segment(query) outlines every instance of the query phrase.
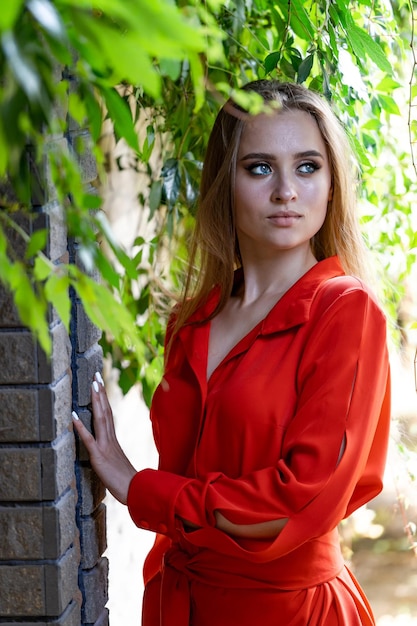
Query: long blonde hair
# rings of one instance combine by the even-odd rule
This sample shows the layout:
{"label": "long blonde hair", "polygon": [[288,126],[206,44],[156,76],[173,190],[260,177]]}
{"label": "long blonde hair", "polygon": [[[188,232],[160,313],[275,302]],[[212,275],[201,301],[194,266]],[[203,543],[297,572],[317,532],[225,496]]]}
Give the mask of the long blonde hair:
{"label": "long blonde hair", "polygon": [[[248,115],[234,101],[229,101],[218,113],[209,140],[202,175],[199,204],[190,252],[188,271],[173,330],[175,334],[207,297],[215,284],[220,288],[220,299],[212,317],[223,308],[232,290],[234,270],[241,265],[235,226],[233,204],[237,155],[243,129]],[[316,93],[300,85],[270,80],[259,80],[248,84],[242,89],[260,94],[265,103],[278,103],[277,116],[281,111],[300,110],[309,113],[316,121],[327,149],[332,177],[332,193],[324,223],[320,230],[310,241],[313,253],[319,261],[334,255],[338,256],[345,273],[366,278],[365,247],[359,224],[356,207],[356,182],[354,176],[354,158],[346,132],[326,101]]]}

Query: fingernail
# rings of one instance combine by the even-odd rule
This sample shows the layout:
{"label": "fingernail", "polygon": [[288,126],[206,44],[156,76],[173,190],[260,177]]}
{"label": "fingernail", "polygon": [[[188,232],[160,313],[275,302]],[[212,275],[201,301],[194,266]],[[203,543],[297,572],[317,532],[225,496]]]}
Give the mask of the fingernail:
{"label": "fingernail", "polygon": [[98,393],[99,392],[99,388],[98,383],[94,380],[92,384],[94,391]]}
{"label": "fingernail", "polygon": [[104,386],[104,382],[101,373],[97,371],[95,374],[95,379],[96,377],[97,382],[103,386]]}
{"label": "fingernail", "polygon": [[72,416],[75,421],[79,421],[79,417],[77,413],[74,411],[72,411]]}

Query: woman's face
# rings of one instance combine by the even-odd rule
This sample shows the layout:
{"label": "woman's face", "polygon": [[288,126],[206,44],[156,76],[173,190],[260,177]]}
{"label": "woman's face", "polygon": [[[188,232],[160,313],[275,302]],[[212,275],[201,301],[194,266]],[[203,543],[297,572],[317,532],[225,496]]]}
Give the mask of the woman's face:
{"label": "woman's face", "polygon": [[325,219],[331,190],[331,170],[325,144],[315,119],[305,111],[286,111],[271,115],[261,114],[248,121],[243,130],[237,158],[235,194],[235,219],[240,252],[243,260],[247,254],[264,256],[298,248],[301,252],[309,250],[311,238],[319,231]]}

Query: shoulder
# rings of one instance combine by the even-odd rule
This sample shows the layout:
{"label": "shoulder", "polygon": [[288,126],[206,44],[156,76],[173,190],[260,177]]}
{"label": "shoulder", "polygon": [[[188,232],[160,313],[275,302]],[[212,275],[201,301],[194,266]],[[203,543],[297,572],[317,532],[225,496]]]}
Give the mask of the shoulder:
{"label": "shoulder", "polygon": [[328,278],[322,282],[316,292],[312,308],[319,314],[323,314],[327,311],[333,311],[344,317],[348,317],[351,315],[360,315],[360,311],[385,320],[385,316],[375,294],[365,282],[359,278],[351,275],[342,275]]}

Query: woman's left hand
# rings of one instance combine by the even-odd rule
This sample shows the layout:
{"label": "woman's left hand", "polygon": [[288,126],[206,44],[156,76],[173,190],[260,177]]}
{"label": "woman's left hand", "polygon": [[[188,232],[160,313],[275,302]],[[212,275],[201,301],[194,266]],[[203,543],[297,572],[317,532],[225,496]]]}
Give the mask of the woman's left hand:
{"label": "woman's left hand", "polygon": [[77,432],[89,453],[91,465],[100,479],[116,499],[123,504],[127,504],[127,496],[130,483],[136,471],[121,448],[116,436],[112,411],[107,396],[100,373],[96,374],[92,387],[92,402],[95,437],[89,432],[75,412],[72,413],[74,426]]}

